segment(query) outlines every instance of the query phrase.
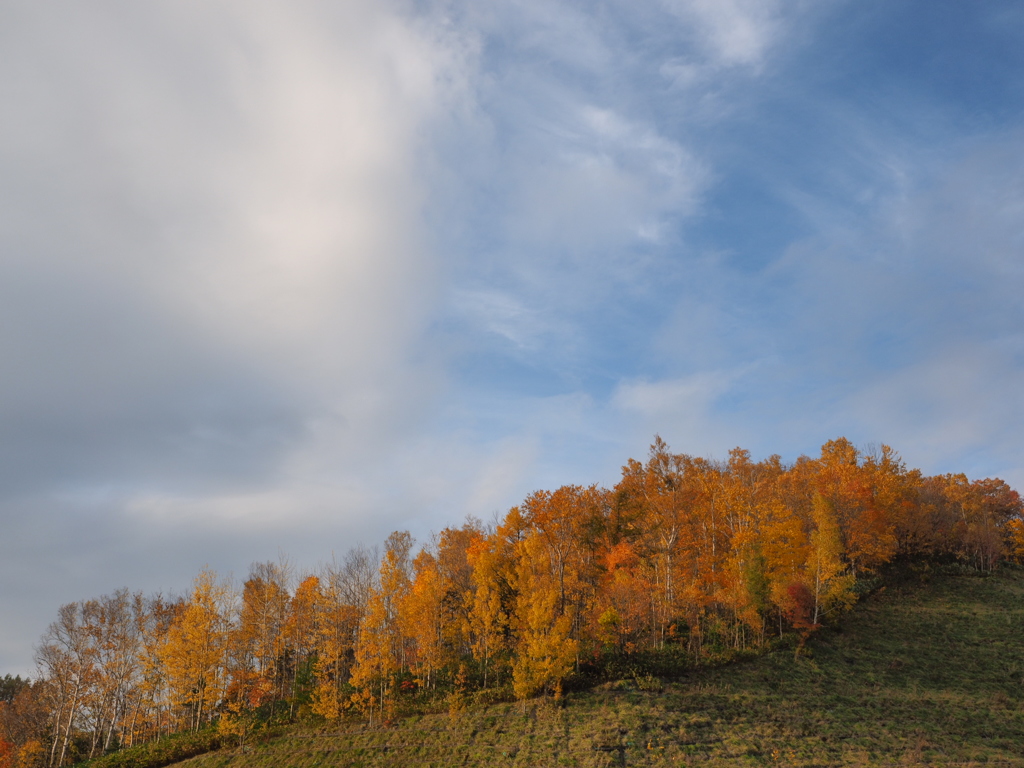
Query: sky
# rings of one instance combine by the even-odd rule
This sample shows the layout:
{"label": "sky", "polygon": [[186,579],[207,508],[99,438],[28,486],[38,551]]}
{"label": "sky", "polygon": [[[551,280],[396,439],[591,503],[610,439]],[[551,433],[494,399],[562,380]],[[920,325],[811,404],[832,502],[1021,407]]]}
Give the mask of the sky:
{"label": "sky", "polygon": [[5,1],[0,11],[0,674],[34,674],[33,647],[62,605],[118,590],[183,594],[204,566],[243,581],[251,563],[285,558],[304,571],[405,529],[423,543],[444,526],[501,515],[535,490],[568,484],[613,486],[627,458],[643,459],[656,433],[676,452],[721,460],[735,446],[791,461],[842,435],[864,448],[887,443],[927,474],[958,472],[1024,484],[1024,6],[1011,0],[336,0]]}

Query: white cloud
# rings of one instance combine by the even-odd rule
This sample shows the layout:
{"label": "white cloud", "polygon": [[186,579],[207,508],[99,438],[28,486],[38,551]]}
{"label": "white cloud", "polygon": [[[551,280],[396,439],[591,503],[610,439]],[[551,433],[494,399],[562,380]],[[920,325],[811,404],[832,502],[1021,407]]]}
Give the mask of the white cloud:
{"label": "white cloud", "polygon": [[[414,501],[440,492],[420,482],[415,464],[387,464],[399,446],[416,439],[441,390],[437,354],[419,346],[437,302],[437,260],[424,244],[425,170],[431,135],[463,95],[464,44],[430,16],[414,17],[393,3],[164,3],[128,7],[68,6],[60,13],[29,2],[11,9],[0,53],[0,269],[0,348],[6,360],[0,387],[4,528],[19,533],[0,544],[5,583],[27,584],[17,573],[77,571],[76,578],[45,584],[5,614],[2,667],[20,642],[20,666],[34,637],[22,636],[62,602],[90,597],[79,589],[156,588],[161,582],[131,576],[142,567],[172,588],[187,583],[200,556],[220,570],[236,569],[288,542],[312,561],[361,537],[373,542],[418,510]],[[88,520],[89,537],[53,533],[79,530]]]}
{"label": "white cloud", "polygon": [[774,0],[661,0],[664,6],[681,19],[696,25],[706,54],[710,56],[714,65],[727,66],[736,65],[759,66],[782,33],[782,5]]}
{"label": "white cloud", "polygon": [[510,293],[487,288],[471,289],[453,290],[452,308],[469,326],[505,339],[516,349],[522,351],[536,351],[544,335],[550,330],[550,326],[538,310],[527,307],[519,297]]}
{"label": "white cloud", "polygon": [[524,478],[528,477],[539,458],[538,447],[534,441],[521,437],[510,437],[498,441],[493,453],[477,471],[474,478],[470,479],[469,492],[465,503],[468,514],[474,514],[487,522],[488,515],[497,512],[503,515],[510,499],[522,494]]}
{"label": "white cloud", "polygon": [[677,451],[700,455],[720,453],[734,445],[737,439],[736,430],[723,419],[718,407],[721,400],[729,396],[739,377],[739,372],[705,371],[688,376],[654,381],[642,380],[622,382],[611,397],[611,408],[618,413],[618,420],[635,440],[648,439],[656,433],[662,435]]}
{"label": "white cloud", "polygon": [[22,33],[34,37],[34,48],[9,51],[5,87],[12,99],[0,125],[8,218],[3,234],[6,284],[56,295],[44,310],[17,306],[0,339],[21,363],[15,378],[0,383],[0,411],[23,413],[26,396],[49,408],[55,399],[79,414],[102,408],[114,424],[132,408],[149,409],[160,381],[184,380],[185,386],[162,388],[168,419],[202,417],[185,397],[216,397],[210,377],[259,391],[300,421],[292,430],[308,430],[321,411],[342,415],[343,441],[367,451],[391,411],[409,413],[405,405],[429,390],[430,359],[409,359],[435,300],[435,262],[425,249],[421,213],[425,192],[418,157],[438,108],[457,98],[459,51],[428,21],[401,17],[386,3],[290,5],[263,1],[242,6],[157,4],[122,15],[102,7],[63,16],[24,11]]}
{"label": "white cloud", "polygon": [[1024,410],[1018,394],[1024,390],[1024,374],[1014,362],[1024,351],[1018,343],[1016,351],[976,345],[959,345],[943,349],[927,359],[878,378],[849,398],[844,407],[861,419],[862,429],[878,436],[878,441],[890,443],[916,462],[943,472],[965,472],[972,476],[1001,473],[1010,484],[1020,488],[1024,483],[1024,473],[1020,468],[1021,451],[1018,438],[1024,428]]}

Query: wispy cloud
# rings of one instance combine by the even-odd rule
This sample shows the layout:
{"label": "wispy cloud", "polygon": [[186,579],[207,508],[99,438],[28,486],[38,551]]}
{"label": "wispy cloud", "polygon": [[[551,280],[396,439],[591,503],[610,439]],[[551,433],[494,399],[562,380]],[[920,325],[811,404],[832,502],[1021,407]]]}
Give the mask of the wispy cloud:
{"label": "wispy cloud", "polygon": [[759,66],[784,33],[783,5],[777,2],[758,0],[661,0],[664,7],[686,24],[695,28],[700,47],[699,52],[709,59],[713,66]]}

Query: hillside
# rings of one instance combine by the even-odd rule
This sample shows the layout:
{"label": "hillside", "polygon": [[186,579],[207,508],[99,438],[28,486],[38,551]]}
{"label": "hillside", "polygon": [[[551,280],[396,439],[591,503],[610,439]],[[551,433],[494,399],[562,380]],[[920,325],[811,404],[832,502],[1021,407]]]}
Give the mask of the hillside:
{"label": "hillside", "polygon": [[[572,692],[631,673],[631,667],[670,677],[727,660],[764,653],[777,631],[792,637],[848,612],[862,594],[865,575],[887,573],[907,562],[959,563],[961,568],[990,574],[1001,562],[1024,563],[1024,501],[997,477],[971,481],[964,474],[929,476],[908,468],[889,446],[863,453],[843,437],[824,443],[818,458],[801,457],[786,465],[777,454],[757,462],[739,447],[724,462],[672,452],[657,436],[645,462],[629,459],[614,487],[568,485],[533,492],[489,526],[472,517],[417,544],[409,531],[393,531],[378,551],[359,546],[313,571],[296,572],[288,562],[255,562],[242,584],[203,568],[187,594],[172,599],[124,590],[62,606],[37,645],[38,680],[0,713],[0,737],[25,768],[41,753],[57,768],[128,745],[139,748],[169,734],[242,735],[256,725],[316,717],[336,728],[357,713],[377,723],[470,701],[479,704]],[[40,715],[21,728],[10,714],[31,709]],[[587,701],[573,699],[573,712],[586,712]],[[853,633],[860,613],[844,620]],[[605,692],[620,699],[628,690]]]}
{"label": "hillside", "polygon": [[926,572],[901,588],[890,587],[860,603],[839,629],[823,632],[811,642],[809,656],[795,660],[791,650],[780,650],[751,662],[713,670],[694,671],[688,678],[658,687],[652,680],[610,684],[592,691],[569,694],[561,706],[542,699],[520,704],[501,704],[452,716],[437,715],[409,718],[389,728],[368,729],[353,725],[327,734],[296,730],[242,754],[226,750],[181,763],[191,768],[324,768],[335,766],[448,766],[785,765],[790,766],[927,764],[942,765],[1024,765],[1024,571],[1005,569],[990,577]]}

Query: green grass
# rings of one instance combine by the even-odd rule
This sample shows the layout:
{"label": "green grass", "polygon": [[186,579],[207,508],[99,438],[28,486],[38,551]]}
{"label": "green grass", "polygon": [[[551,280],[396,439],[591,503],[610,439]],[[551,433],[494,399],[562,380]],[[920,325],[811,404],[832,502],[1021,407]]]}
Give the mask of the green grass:
{"label": "green grass", "polygon": [[560,704],[541,700],[518,704],[500,704],[459,714],[410,717],[389,728],[373,729],[350,723],[326,733],[297,729],[244,752],[220,751],[194,758],[181,765],[190,768],[331,768],[343,766],[698,766],[979,765],[1024,767],[1024,571],[1005,570],[991,577],[925,574],[912,586],[890,587],[864,600],[838,628],[821,632],[809,645],[809,655],[795,660],[792,648],[779,650],[755,660],[717,669],[697,670],[657,691],[631,680],[571,694]]}

